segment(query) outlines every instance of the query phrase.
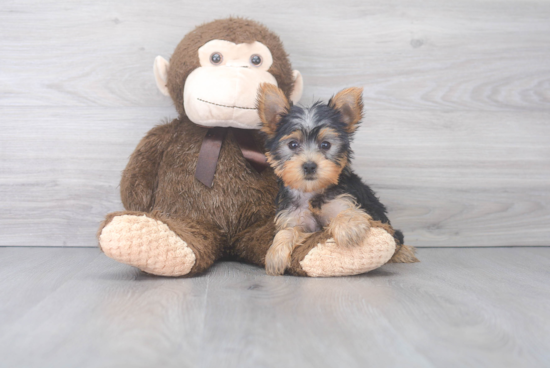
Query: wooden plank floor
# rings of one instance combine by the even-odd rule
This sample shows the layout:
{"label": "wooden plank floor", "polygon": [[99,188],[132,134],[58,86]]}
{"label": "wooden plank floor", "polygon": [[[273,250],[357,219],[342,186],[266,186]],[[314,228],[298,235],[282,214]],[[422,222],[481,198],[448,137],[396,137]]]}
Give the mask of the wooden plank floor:
{"label": "wooden plank floor", "polygon": [[202,276],[188,279],[154,277],[108,259],[95,248],[50,248],[0,247],[0,367],[376,367],[550,367],[550,248],[435,248],[418,250],[423,263],[387,265],[368,274],[354,277],[325,279],[266,276],[261,268],[231,262],[220,263]]}

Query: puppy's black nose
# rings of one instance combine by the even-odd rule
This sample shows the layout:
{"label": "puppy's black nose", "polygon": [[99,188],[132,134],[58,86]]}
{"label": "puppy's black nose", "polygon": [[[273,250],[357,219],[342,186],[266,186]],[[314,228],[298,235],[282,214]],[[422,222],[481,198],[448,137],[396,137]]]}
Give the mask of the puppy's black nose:
{"label": "puppy's black nose", "polygon": [[315,162],[309,161],[303,164],[303,169],[305,174],[308,175],[314,174],[316,171],[317,165]]}

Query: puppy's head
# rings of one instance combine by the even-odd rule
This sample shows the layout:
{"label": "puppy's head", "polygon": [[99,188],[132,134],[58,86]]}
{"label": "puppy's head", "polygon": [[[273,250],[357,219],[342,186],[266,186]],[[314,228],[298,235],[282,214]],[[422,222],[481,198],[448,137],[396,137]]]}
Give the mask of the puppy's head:
{"label": "puppy's head", "polygon": [[276,86],[268,84],[262,84],[259,89],[257,101],[258,112],[262,122],[262,131],[266,136],[266,145],[268,161],[278,175],[288,187],[306,192],[320,191],[329,186],[337,183],[341,172],[348,164],[351,157],[350,141],[362,118],[362,88],[348,88],[336,94],[327,104],[317,103],[308,108],[292,106],[281,91]]}

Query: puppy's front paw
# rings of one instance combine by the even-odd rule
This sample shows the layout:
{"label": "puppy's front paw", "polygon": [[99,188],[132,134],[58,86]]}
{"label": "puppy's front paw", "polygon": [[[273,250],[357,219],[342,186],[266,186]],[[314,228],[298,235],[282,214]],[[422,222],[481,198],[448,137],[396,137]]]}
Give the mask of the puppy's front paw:
{"label": "puppy's front paw", "polygon": [[340,246],[354,246],[362,243],[366,234],[369,230],[371,217],[365,212],[356,208],[352,208],[341,212],[328,224],[328,229],[335,241]]}
{"label": "puppy's front paw", "polygon": [[266,255],[266,273],[270,275],[283,275],[291,262],[291,256],[294,249],[297,246],[307,238],[308,234],[303,233],[296,228],[288,228],[279,231],[276,235],[273,242]]}
{"label": "puppy's front paw", "polygon": [[275,276],[279,275],[283,275],[286,269],[290,265],[291,255],[290,246],[283,244],[278,244],[274,242],[269,249],[266,256],[266,274]]}

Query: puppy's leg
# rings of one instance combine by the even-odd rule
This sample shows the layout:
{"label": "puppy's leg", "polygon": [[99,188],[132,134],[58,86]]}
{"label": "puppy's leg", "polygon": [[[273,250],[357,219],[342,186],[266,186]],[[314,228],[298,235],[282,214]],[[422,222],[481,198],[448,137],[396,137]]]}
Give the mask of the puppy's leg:
{"label": "puppy's leg", "polygon": [[291,257],[293,250],[307,238],[308,234],[302,232],[296,227],[281,229],[275,236],[274,240],[266,255],[266,272],[270,275],[283,275],[287,267],[290,265]]}
{"label": "puppy's leg", "polygon": [[373,219],[367,213],[359,208],[354,198],[345,194],[337,197],[324,205],[318,213],[318,216],[326,227],[327,231],[331,234],[337,244],[341,246],[353,246],[361,243],[370,227],[369,222]]}
{"label": "puppy's leg", "polygon": [[356,208],[350,208],[341,212],[329,222],[327,229],[332,235],[336,243],[340,246],[352,246],[359,245],[365,237],[370,228],[369,221],[371,218],[367,213],[360,209]]}

